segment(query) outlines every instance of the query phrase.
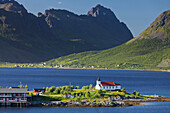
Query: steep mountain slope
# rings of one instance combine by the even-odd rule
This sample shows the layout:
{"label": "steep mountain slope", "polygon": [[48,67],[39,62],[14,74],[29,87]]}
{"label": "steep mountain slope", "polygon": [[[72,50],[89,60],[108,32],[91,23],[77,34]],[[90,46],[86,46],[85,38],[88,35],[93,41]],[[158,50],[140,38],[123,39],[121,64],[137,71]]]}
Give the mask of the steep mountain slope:
{"label": "steep mountain slope", "polygon": [[168,10],[159,15],[153,23],[144,31],[138,36],[135,38],[131,40],[133,41],[137,39],[146,39],[150,38],[151,39],[155,38],[160,39],[164,41],[167,41],[165,40],[169,41],[170,39],[170,10]]}
{"label": "steep mountain slope", "polygon": [[27,10],[22,6],[24,5],[18,4],[19,3],[14,0],[1,0],[0,3],[0,9],[5,9],[3,10],[14,12],[23,13],[27,13]]}
{"label": "steep mountain slope", "polygon": [[47,65],[57,65],[61,64],[65,66],[78,67],[80,68],[85,67],[89,68],[90,67],[101,68],[122,69],[170,69],[170,34],[169,36],[170,30],[170,25],[169,27],[170,21],[170,10],[163,12],[147,29],[138,36],[124,44],[121,45],[107,50],[86,52],[75,54],[70,55],[56,59],[50,60]]}
{"label": "steep mountain slope", "polygon": [[88,15],[80,15],[80,16],[65,10],[57,10],[53,9],[49,10],[46,10],[44,15],[40,13],[39,12],[39,17],[45,18],[45,19],[55,35],[59,38],[67,41],[74,40],[81,41],[85,42],[89,44],[95,49],[104,49],[119,45],[129,40],[133,37],[131,33],[125,24],[119,21],[111,10],[104,7],[100,5],[97,5],[97,6],[91,9],[87,14]]}
{"label": "steep mountain slope", "polygon": [[[39,62],[44,61],[73,53],[85,51],[102,49],[111,47],[122,44],[126,41],[131,39],[133,37],[126,25],[120,22],[113,13],[112,11],[99,5],[96,6],[96,11],[100,12],[104,15],[99,14],[95,17],[90,12],[86,15],[82,15],[80,16],[65,10],[57,10],[51,9],[45,11],[45,14],[39,13],[38,17],[30,13],[28,13],[26,9],[20,4],[14,0],[4,0],[0,2],[0,54],[0,62]],[[102,20],[105,19],[105,22]]]}

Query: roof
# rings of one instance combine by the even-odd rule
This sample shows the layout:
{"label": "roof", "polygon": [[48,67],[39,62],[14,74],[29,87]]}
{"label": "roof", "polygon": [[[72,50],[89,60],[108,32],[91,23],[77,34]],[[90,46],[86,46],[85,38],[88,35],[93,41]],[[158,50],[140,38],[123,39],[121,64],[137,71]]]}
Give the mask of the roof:
{"label": "roof", "polygon": [[119,83],[109,82],[101,82],[102,86],[112,86],[121,85]]}
{"label": "roof", "polygon": [[0,88],[0,93],[27,93],[27,88],[21,88],[17,89],[19,88],[10,89],[4,88]]}
{"label": "roof", "polygon": [[114,86],[117,85],[113,82],[101,82],[102,86]]}
{"label": "roof", "polygon": [[9,87],[9,89],[16,88],[20,88],[18,87]]}
{"label": "roof", "polygon": [[35,88],[32,90],[46,90],[44,89],[35,89]]}
{"label": "roof", "polygon": [[115,83],[115,85],[121,85],[119,83]]}

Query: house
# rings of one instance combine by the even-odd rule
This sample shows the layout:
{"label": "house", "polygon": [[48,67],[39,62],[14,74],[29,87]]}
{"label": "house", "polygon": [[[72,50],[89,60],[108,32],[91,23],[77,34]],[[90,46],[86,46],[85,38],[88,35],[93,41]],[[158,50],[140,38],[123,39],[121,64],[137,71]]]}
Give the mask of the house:
{"label": "house", "polygon": [[27,88],[9,88],[11,89],[5,88],[0,88],[0,102],[27,102]]}
{"label": "house", "polygon": [[109,82],[101,82],[100,77],[98,77],[98,80],[97,78],[95,89],[98,90],[111,90],[112,91],[117,90],[121,90],[121,85],[119,83]]}
{"label": "house", "polygon": [[45,89],[33,89],[33,92],[38,93],[42,92],[43,94],[45,91]]}
{"label": "house", "polygon": [[70,94],[66,94],[66,95],[62,97],[74,98],[75,97]]}

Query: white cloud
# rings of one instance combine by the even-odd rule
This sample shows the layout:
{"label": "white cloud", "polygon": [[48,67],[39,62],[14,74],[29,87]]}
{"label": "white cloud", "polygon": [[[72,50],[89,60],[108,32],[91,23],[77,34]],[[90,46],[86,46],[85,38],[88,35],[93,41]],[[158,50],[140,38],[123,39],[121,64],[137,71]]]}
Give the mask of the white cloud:
{"label": "white cloud", "polygon": [[61,5],[63,3],[61,1],[57,3]]}

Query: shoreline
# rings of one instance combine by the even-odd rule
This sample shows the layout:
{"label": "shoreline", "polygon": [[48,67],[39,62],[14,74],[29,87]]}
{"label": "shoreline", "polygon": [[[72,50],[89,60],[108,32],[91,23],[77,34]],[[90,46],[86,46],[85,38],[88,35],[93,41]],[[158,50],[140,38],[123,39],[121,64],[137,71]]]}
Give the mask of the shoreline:
{"label": "shoreline", "polygon": [[60,102],[62,101],[56,102],[33,102],[31,105],[31,107],[124,107],[135,106],[144,105],[140,103],[156,102],[170,102],[170,97],[155,97],[157,98],[147,99],[129,99],[121,100],[110,102],[103,102],[105,101],[99,102],[100,103],[86,101],[86,102]]}
{"label": "shoreline", "polygon": [[24,104],[20,105],[20,103],[15,103],[11,104],[0,102],[0,107],[21,107],[19,108],[24,107],[124,107],[137,106],[144,105],[144,103],[153,102],[170,102],[170,97],[151,97],[153,98],[139,99],[123,99],[123,100],[121,99],[113,101],[94,101],[92,102],[87,100],[85,101],[51,101],[45,102],[35,101],[31,102],[31,100],[29,103],[29,101]]}
{"label": "shoreline", "polygon": [[46,68],[38,67],[0,67],[1,68],[15,68],[28,69],[32,69],[30,68],[35,69],[77,69],[81,70],[79,69],[86,70],[116,70],[129,71],[150,71],[163,72],[170,72],[170,70],[160,70],[146,69],[106,69],[102,68],[100,69],[92,68],[94,69],[90,68],[58,68],[44,67]]}

